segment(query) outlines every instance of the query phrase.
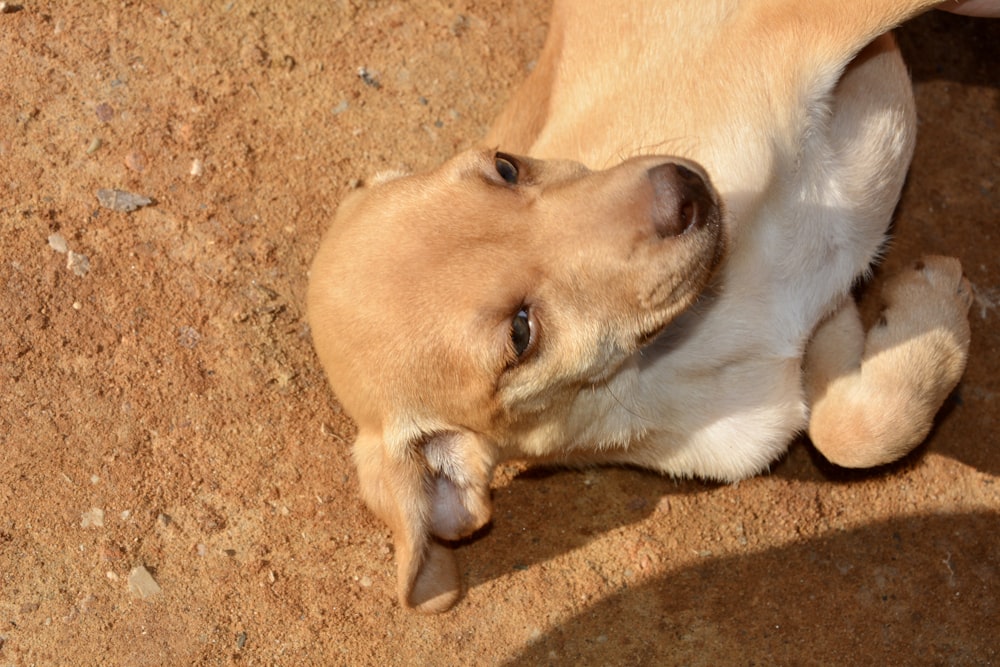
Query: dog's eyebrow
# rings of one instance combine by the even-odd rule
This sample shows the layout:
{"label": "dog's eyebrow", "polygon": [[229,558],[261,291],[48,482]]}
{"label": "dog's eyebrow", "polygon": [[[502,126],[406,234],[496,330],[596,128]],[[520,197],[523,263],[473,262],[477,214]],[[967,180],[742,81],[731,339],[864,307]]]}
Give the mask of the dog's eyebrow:
{"label": "dog's eyebrow", "polygon": [[488,170],[493,168],[494,151],[487,149],[472,151],[470,156],[457,160],[453,160],[450,164],[451,166],[449,170],[452,175],[459,178],[471,177],[478,176],[483,177]]}

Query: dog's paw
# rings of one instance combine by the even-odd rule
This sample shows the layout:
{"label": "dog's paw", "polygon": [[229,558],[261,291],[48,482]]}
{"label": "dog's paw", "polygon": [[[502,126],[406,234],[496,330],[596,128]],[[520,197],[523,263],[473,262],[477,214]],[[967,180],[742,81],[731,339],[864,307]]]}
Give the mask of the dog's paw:
{"label": "dog's paw", "polygon": [[892,278],[884,286],[883,295],[886,306],[879,323],[869,331],[865,348],[865,365],[879,381],[883,390],[897,394],[909,407],[903,412],[923,413],[927,423],[959,381],[965,369],[970,342],[968,313],[973,297],[971,285],[963,276],[959,261],[951,257],[927,256]]}
{"label": "dog's paw", "polygon": [[[928,435],[936,413],[964,373],[970,340],[968,315],[973,293],[957,259],[929,256],[888,280],[882,294],[885,305],[880,321],[868,331],[859,365],[853,370],[847,370],[848,363],[836,363],[833,368],[843,367],[838,375],[814,360],[820,382],[812,390],[812,412],[809,429],[813,443],[831,462],[848,467],[869,467],[894,461],[909,452]],[[854,328],[849,326],[820,332],[814,345],[821,345],[820,356],[841,354],[840,350],[831,351],[831,341],[848,350]],[[826,326],[839,328],[841,317]]]}
{"label": "dog's paw", "polygon": [[970,283],[963,275],[961,264],[956,258],[937,256],[925,256],[908,269],[901,272],[890,278],[883,290],[884,309],[873,334],[885,344],[900,343],[931,332],[950,332],[963,350],[967,349],[969,337],[968,312],[973,300],[973,293]]}

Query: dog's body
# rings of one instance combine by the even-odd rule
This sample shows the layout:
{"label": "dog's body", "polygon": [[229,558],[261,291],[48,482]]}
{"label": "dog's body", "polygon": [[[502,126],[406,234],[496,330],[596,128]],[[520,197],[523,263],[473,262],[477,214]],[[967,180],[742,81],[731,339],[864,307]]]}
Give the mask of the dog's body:
{"label": "dog's body", "polygon": [[431,173],[385,180],[345,200],[314,262],[308,299],[316,350],[343,405],[359,424],[356,457],[363,497],[394,530],[402,602],[424,611],[442,611],[455,602],[461,588],[452,553],[439,542],[470,534],[489,520],[489,478],[497,461],[521,456],[570,463],[626,462],[674,474],[733,481],[762,471],[806,428],[821,453],[842,466],[872,466],[899,458],[924,438],[939,406],[961,376],[967,355],[969,294],[957,261],[933,257],[888,283],[884,319],[866,335],[849,292],[880,250],[912,152],[915,125],[909,81],[888,29],[934,3],[893,0],[796,2],[777,0],[600,3],[594,0],[556,1],[548,40],[535,70],[504,111],[484,143],[490,148],[461,154]]}

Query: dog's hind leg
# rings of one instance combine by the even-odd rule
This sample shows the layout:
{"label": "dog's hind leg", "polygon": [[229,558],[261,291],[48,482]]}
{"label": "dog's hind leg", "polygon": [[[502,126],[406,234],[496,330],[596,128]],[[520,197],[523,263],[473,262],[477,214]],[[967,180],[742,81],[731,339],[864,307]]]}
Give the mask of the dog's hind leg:
{"label": "dog's hind leg", "polygon": [[865,334],[855,303],[850,298],[836,313],[818,327],[805,352],[805,388],[811,407],[809,434],[816,447],[833,463],[847,467],[869,467],[893,461],[908,453],[927,436],[937,411],[958,382],[966,365],[970,335],[967,313],[973,296],[957,259],[930,255],[888,281],[883,290],[884,310],[878,323]]}

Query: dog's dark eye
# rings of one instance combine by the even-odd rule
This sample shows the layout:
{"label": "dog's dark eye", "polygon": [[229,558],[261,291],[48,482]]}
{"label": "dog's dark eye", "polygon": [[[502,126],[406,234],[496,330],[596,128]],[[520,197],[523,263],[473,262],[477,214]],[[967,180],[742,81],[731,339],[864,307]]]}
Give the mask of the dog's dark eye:
{"label": "dog's dark eye", "polygon": [[497,153],[495,157],[495,169],[500,176],[506,183],[514,185],[518,183],[518,169],[513,158],[503,153]]}
{"label": "dog's dark eye", "polygon": [[531,342],[531,327],[529,314],[527,308],[521,308],[512,320],[510,333],[513,349],[518,358],[522,356],[528,348]]}

